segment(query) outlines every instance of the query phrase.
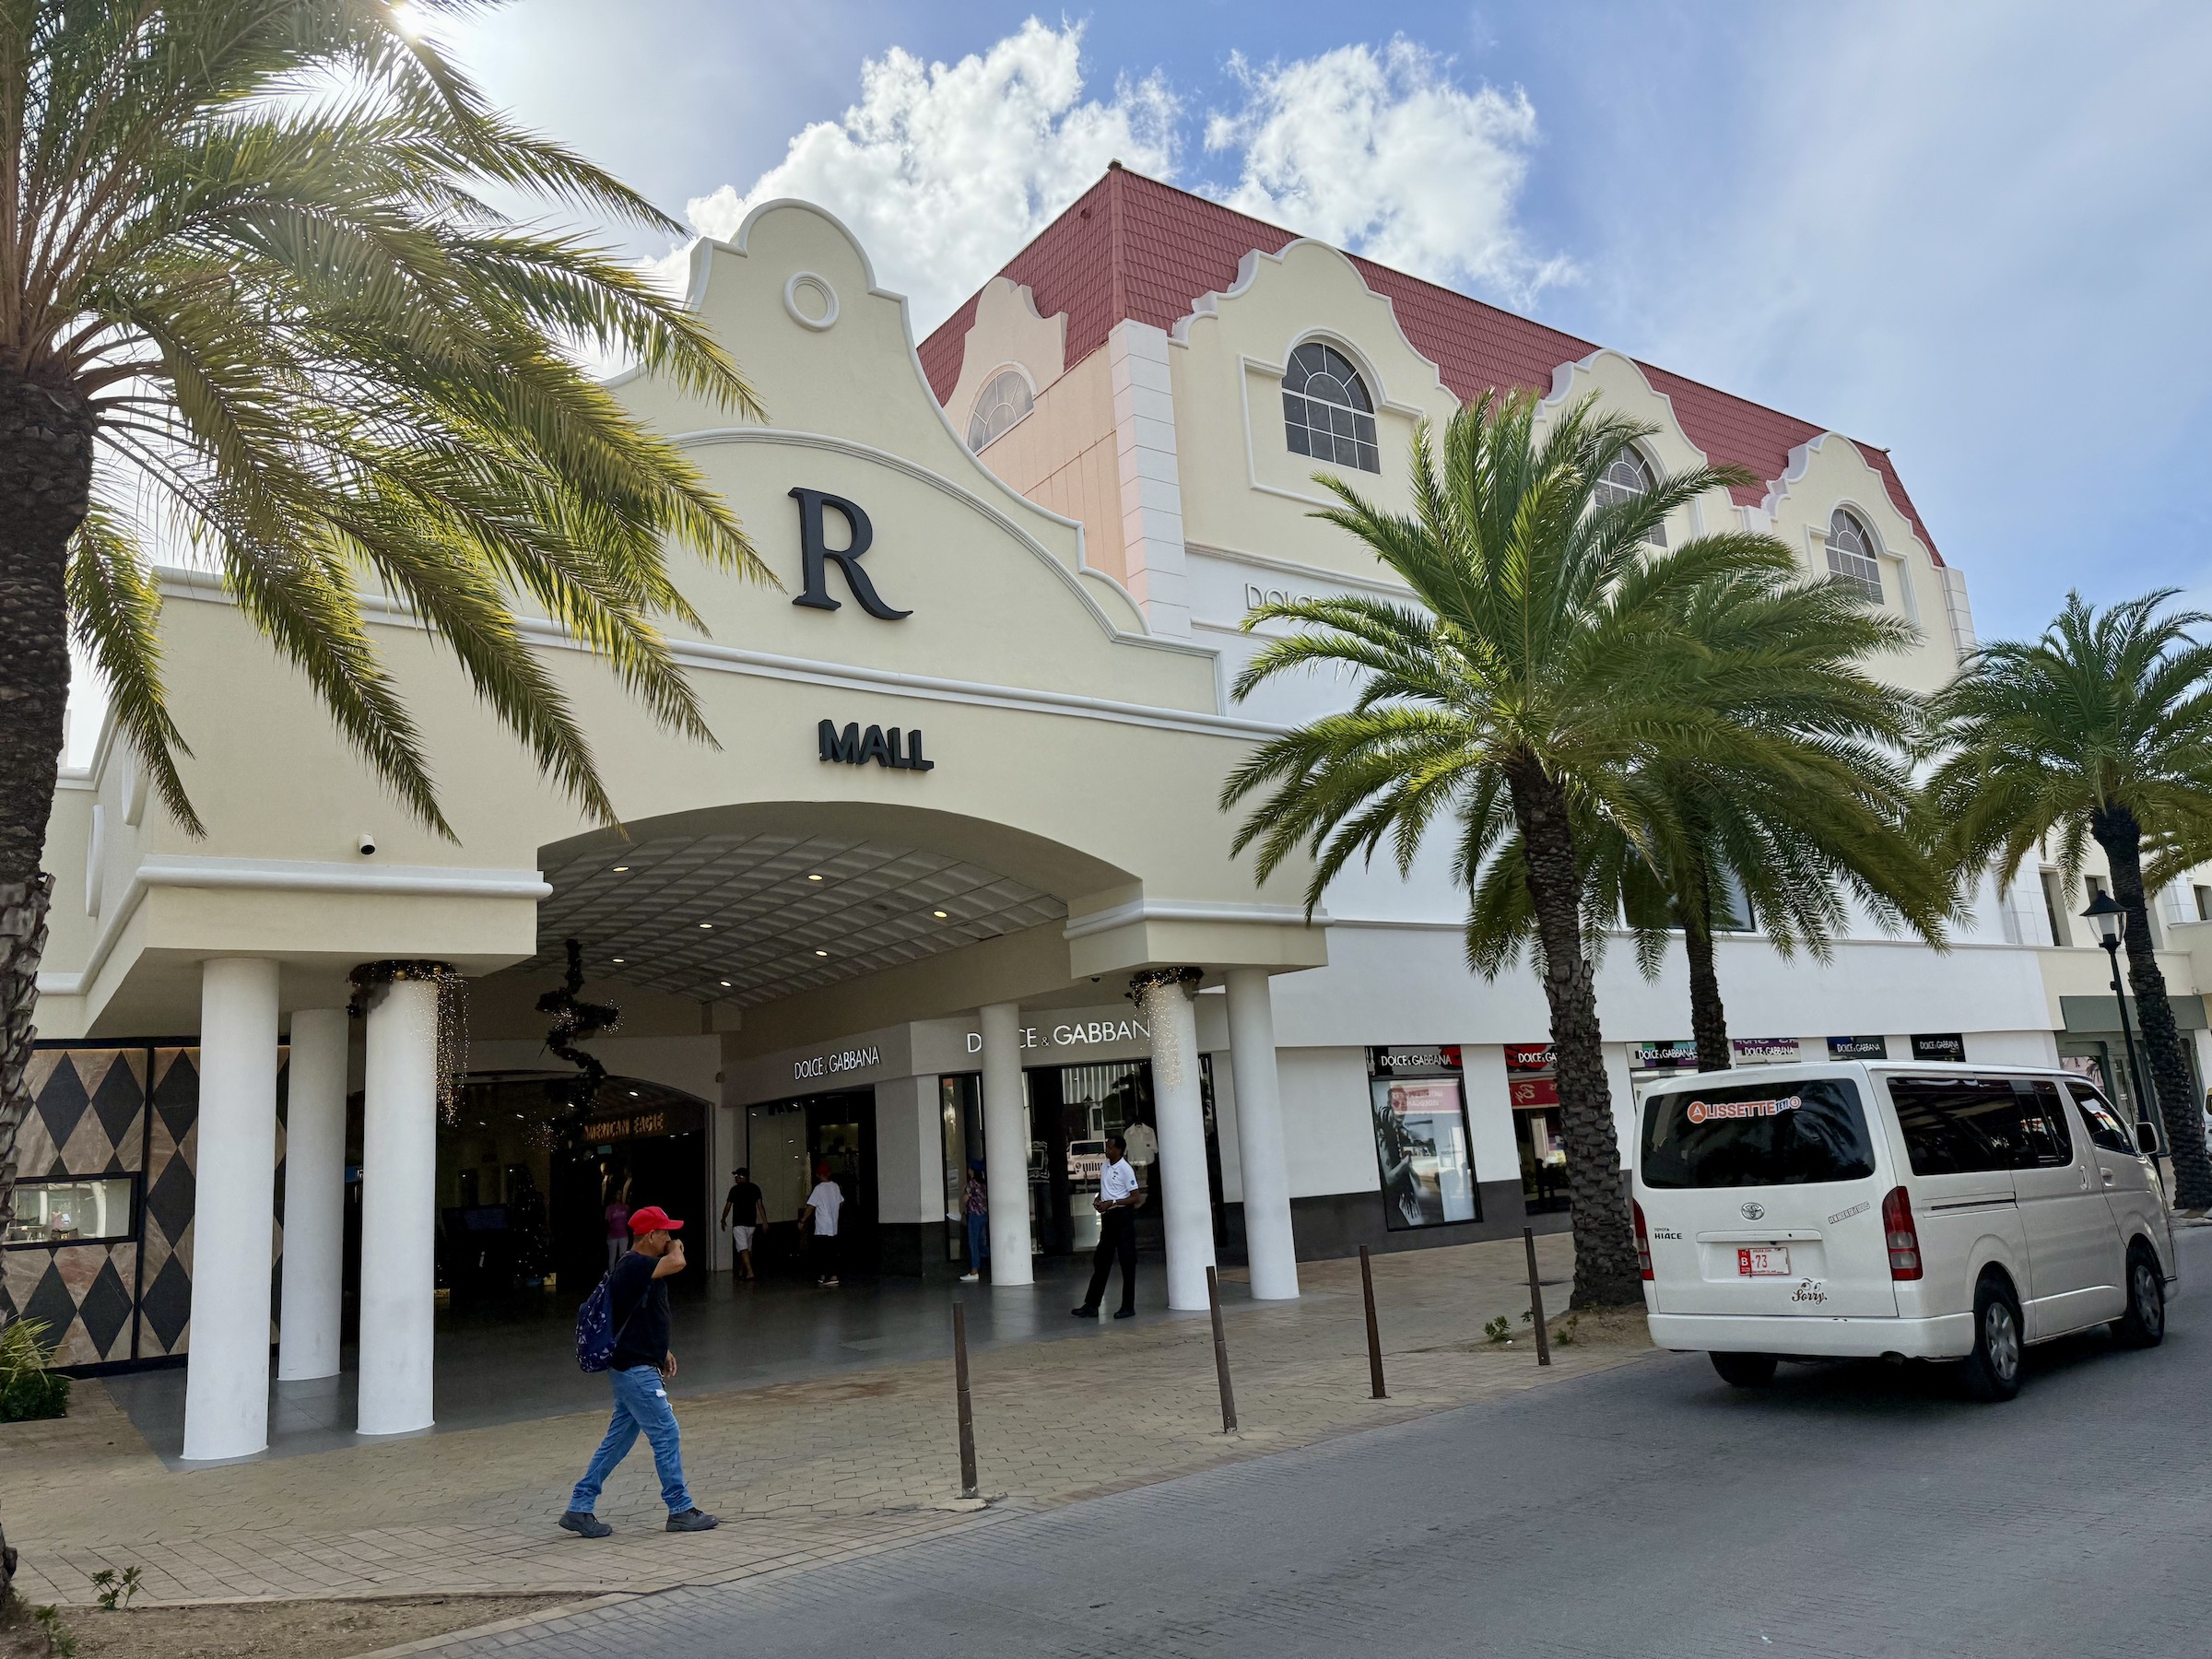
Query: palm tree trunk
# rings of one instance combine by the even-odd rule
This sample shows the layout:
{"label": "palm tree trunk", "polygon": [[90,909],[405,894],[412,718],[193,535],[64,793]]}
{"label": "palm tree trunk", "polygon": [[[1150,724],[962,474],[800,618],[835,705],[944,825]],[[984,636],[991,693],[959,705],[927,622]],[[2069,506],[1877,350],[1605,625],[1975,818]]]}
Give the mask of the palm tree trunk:
{"label": "palm tree trunk", "polygon": [[1580,885],[1566,796],[1538,763],[1529,759],[1506,769],[1516,820],[1523,838],[1528,889],[1543,950],[1543,982],[1548,1006],[1561,1120],[1567,1144],[1576,1261],[1571,1307],[1641,1305],[1641,1300],[1590,964],[1583,948],[1579,913]]}
{"label": "palm tree trunk", "polygon": [[2124,935],[2128,962],[2128,982],[2136,1002],[2157,1102],[2171,1146],[2179,1208],[2201,1210],[2212,1206],[2212,1158],[2207,1157],[2203,1114],[2150,935],[2140,865],[2140,826],[2131,811],[2112,807],[2094,815],[2090,829],[2108,857],[2115,899],[2126,911]]}
{"label": "palm tree trunk", "polygon": [[26,1073],[30,1054],[37,971],[44,945],[51,879],[40,869],[63,740],[69,673],[65,573],[69,541],[88,507],[93,449],[93,425],[80,397],[38,385],[0,366],[0,1230],[12,1218],[16,1136],[29,1105]]}
{"label": "palm tree trunk", "polygon": [[1677,913],[1682,924],[1688,968],[1693,1040],[1700,1071],[1715,1071],[1732,1068],[1732,1053],[1715,961],[1710,900],[1701,895],[1696,905],[1679,904]]}

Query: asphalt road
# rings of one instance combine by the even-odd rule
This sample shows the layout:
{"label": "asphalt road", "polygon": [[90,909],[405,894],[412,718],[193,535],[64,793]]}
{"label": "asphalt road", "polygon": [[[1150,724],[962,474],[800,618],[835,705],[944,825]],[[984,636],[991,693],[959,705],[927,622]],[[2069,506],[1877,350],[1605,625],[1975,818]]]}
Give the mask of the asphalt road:
{"label": "asphalt road", "polygon": [[[2130,1353],[2100,1334],[2032,1350],[2025,1390],[2008,1406],[1972,1406],[1940,1373],[1865,1364],[1785,1368],[1771,1391],[1742,1394],[1722,1385],[1701,1356],[1669,1356],[1543,1390],[1037,1515],[1023,1515],[866,1560],[724,1588],[677,1591],[461,1648],[463,1653],[707,1656],[1165,1655],[1513,1655],[1519,1658],[1912,1655],[2201,1655],[2212,1653],[2212,1229],[2183,1235],[2183,1286],[2161,1349]],[[1095,1429],[1070,1424],[1070,1450],[1112,1476],[1116,1437],[1142,1434],[1101,1399]]]}

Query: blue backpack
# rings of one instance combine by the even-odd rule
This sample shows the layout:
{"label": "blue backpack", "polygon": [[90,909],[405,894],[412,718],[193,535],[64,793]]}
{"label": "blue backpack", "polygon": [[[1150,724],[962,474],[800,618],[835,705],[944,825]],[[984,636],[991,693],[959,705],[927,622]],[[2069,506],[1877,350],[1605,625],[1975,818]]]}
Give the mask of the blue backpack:
{"label": "blue backpack", "polygon": [[604,1277],[580,1308],[575,1325],[576,1358],[581,1371],[590,1374],[608,1371],[619,1336],[611,1321],[610,1274]]}

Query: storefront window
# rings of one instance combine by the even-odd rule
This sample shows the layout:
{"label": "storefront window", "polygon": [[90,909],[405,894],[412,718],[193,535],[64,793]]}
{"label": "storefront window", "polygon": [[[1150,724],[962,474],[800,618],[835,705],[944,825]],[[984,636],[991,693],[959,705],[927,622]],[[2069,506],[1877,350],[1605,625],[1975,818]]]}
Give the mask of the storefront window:
{"label": "storefront window", "polygon": [[53,1245],[128,1239],[135,1236],[135,1179],[125,1175],[19,1182],[15,1191],[15,1218],[1,1242],[10,1245]]}
{"label": "storefront window", "polygon": [[1456,1045],[1371,1050],[1371,1110],[1387,1227],[1394,1231],[1480,1218]]}
{"label": "storefront window", "polygon": [[1561,1121],[1553,1048],[1547,1043],[1506,1044],[1505,1053],[1512,1112],[1525,1209],[1531,1214],[1563,1214],[1571,1209],[1568,1156]]}

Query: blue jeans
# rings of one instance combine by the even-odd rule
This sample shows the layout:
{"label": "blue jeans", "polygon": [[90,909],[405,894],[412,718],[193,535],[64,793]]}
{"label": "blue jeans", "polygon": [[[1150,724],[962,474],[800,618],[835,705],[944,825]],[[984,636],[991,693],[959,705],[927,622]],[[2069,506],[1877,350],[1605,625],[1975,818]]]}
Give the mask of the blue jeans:
{"label": "blue jeans", "polygon": [[968,1250],[968,1265],[970,1273],[979,1272],[982,1265],[988,1257],[988,1216],[979,1214],[969,1214],[965,1217]]}
{"label": "blue jeans", "polygon": [[609,1371],[615,1403],[609,1429],[582,1480],[575,1487],[568,1508],[573,1512],[592,1513],[606,1478],[633,1447],[641,1430],[650,1443],[661,1482],[662,1499],[673,1515],[695,1508],[686,1485],[681,1464],[679,1430],[660,1372],[651,1366]]}

